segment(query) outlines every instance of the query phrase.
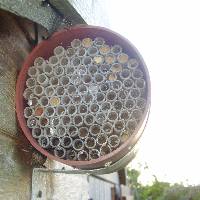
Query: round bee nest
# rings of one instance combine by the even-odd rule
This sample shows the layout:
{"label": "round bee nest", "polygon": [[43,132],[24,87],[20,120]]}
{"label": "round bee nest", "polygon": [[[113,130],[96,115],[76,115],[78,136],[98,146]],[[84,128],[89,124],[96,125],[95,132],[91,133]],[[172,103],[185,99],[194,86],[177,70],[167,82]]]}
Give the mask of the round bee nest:
{"label": "round bee nest", "polygon": [[[26,136],[35,147],[44,154],[64,163],[79,167],[84,168],[84,162],[86,167],[93,163],[100,168],[104,162],[104,165],[117,160],[116,158],[126,154],[138,139],[141,133],[137,134],[145,122],[149,107],[149,77],[143,61],[137,54],[137,52],[133,53],[123,45],[122,41],[111,42],[105,33],[105,37],[100,36],[92,37],[75,37],[69,42],[59,42],[49,49],[47,55],[39,47],[33,53],[38,52],[25,65],[25,70],[22,70],[18,83],[17,101],[23,94],[23,103],[18,102],[17,106],[17,110],[23,109],[23,116],[18,112],[19,121]],[[19,87],[24,84],[24,87]],[[126,150],[120,151],[125,148]]]}

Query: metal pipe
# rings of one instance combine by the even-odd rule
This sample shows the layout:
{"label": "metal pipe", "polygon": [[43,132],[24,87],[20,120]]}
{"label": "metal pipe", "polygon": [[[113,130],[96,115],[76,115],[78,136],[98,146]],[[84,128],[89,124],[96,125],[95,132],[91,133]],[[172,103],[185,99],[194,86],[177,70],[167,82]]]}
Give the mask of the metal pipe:
{"label": "metal pipe", "polygon": [[113,63],[111,69],[112,72],[114,73],[118,73],[122,71],[122,65],[119,63]]}
{"label": "metal pipe", "polygon": [[54,76],[58,77],[63,76],[65,71],[64,68],[64,67],[58,65],[57,67],[56,65],[53,71],[54,71]]}
{"label": "metal pipe", "polygon": [[74,39],[73,41],[72,39],[71,45],[73,48],[77,48],[81,47],[81,41],[78,39]]}
{"label": "metal pipe", "polygon": [[132,88],[134,84],[134,80],[129,78],[129,79],[124,80],[123,83],[123,87],[127,90],[131,89]]}
{"label": "metal pipe", "polygon": [[77,155],[76,151],[75,151],[72,149],[71,149],[67,151],[67,159],[72,160],[77,160]]}
{"label": "metal pipe", "polygon": [[83,149],[84,148],[84,144],[83,140],[79,139],[75,139],[72,144],[73,149],[77,151],[79,151]]}
{"label": "metal pipe", "polygon": [[51,106],[56,107],[59,105],[60,105],[60,98],[55,96],[54,96],[50,98],[49,103]]}
{"label": "metal pipe", "polygon": [[56,88],[56,92],[57,96],[63,96],[65,92],[65,88],[62,86],[60,86]]}
{"label": "metal pipe", "polygon": [[59,80],[58,77],[53,76],[53,77],[50,78],[50,86],[57,86],[59,84]]}
{"label": "metal pipe", "polygon": [[84,139],[89,135],[89,131],[87,127],[82,127],[80,128],[79,129],[79,133],[78,134],[79,138]]}
{"label": "metal pipe", "polygon": [[87,137],[85,140],[85,147],[89,149],[93,149],[96,145],[96,140],[92,137]]}
{"label": "metal pipe", "polygon": [[108,135],[112,133],[113,131],[113,125],[109,122],[107,122],[103,124],[102,129],[103,132]]}
{"label": "metal pipe", "polygon": [[70,136],[64,136],[61,140],[61,145],[65,148],[70,148],[72,145],[73,140],[72,139]]}
{"label": "metal pipe", "polygon": [[101,110],[104,112],[108,112],[111,108],[111,103],[109,102],[103,102],[101,105]]}
{"label": "metal pipe", "polygon": [[103,124],[106,118],[105,114],[103,113],[97,113],[95,119],[95,121],[99,124]]}
{"label": "metal pipe", "polygon": [[51,56],[49,59],[49,64],[53,66],[56,66],[59,62],[59,58],[55,56]]}
{"label": "metal pipe", "polygon": [[74,125],[79,126],[81,126],[83,123],[83,119],[82,115],[78,114],[76,115],[75,115],[73,119]]}
{"label": "metal pipe", "polygon": [[75,105],[71,104],[67,107],[67,113],[70,115],[75,115],[77,112],[77,107]]}
{"label": "metal pipe", "polygon": [[128,94],[128,91],[126,90],[121,90],[118,92],[118,96],[119,100],[123,101],[127,98]]}
{"label": "metal pipe", "polygon": [[125,124],[123,120],[116,120],[114,126],[114,130],[116,133],[120,133],[124,130],[125,126]]}
{"label": "metal pipe", "polygon": [[92,58],[89,56],[85,56],[84,58],[83,56],[82,63],[84,65],[91,65],[92,63]]}
{"label": "metal pipe", "polygon": [[118,117],[118,115],[116,111],[111,111],[108,115],[108,120],[112,122],[114,122]]}
{"label": "metal pipe", "polygon": [[55,90],[52,86],[48,86],[47,88],[46,86],[44,92],[47,97],[50,97],[54,95],[55,91]]}
{"label": "metal pipe", "polygon": [[99,134],[97,137],[97,144],[101,146],[106,144],[107,142],[108,136],[105,134]]}
{"label": "metal pipe", "polygon": [[71,102],[71,98],[68,96],[62,96],[61,99],[61,104],[66,106],[70,104]]}
{"label": "metal pipe", "polygon": [[33,90],[33,93],[37,96],[42,96],[44,93],[44,87],[43,87],[40,85],[36,85]]}
{"label": "metal pipe", "polygon": [[80,105],[80,104],[82,100],[82,96],[81,96],[77,94],[76,96],[75,94],[72,98],[72,103],[77,104],[75,105]]}
{"label": "metal pipe", "polygon": [[28,78],[26,81],[26,85],[28,88],[32,88],[36,85],[36,81],[35,78]]}
{"label": "metal pipe", "polygon": [[49,98],[45,96],[43,96],[39,99],[39,103],[42,105],[40,106],[47,107],[49,103]]}
{"label": "metal pipe", "polygon": [[110,72],[110,65],[108,64],[101,64],[99,68],[99,69],[102,74],[106,74]]}
{"label": "metal pipe", "polygon": [[122,89],[122,82],[118,80],[116,80],[112,82],[111,85],[112,89],[116,91],[118,91]]}
{"label": "metal pipe", "polygon": [[146,84],[145,80],[143,79],[137,79],[135,82],[135,86],[140,89],[144,89]]}
{"label": "metal pipe", "polygon": [[45,64],[45,62],[44,58],[40,57],[37,57],[34,61],[34,66],[40,67],[41,66],[44,64]]}
{"label": "metal pipe", "polygon": [[128,120],[128,122],[126,124],[126,128],[127,130],[132,132],[133,131],[136,129],[137,125],[137,124],[136,120],[132,119]]}
{"label": "metal pipe", "polygon": [[65,136],[66,134],[66,130],[65,126],[61,125],[58,125],[56,128],[56,135],[61,138]]}
{"label": "metal pipe", "polygon": [[71,66],[67,66],[65,69],[65,73],[69,76],[73,75],[75,71],[75,68]]}
{"label": "metal pipe", "polygon": [[53,68],[50,64],[46,64],[43,66],[43,70],[45,74],[46,75],[50,77],[53,75]]}
{"label": "metal pipe", "polygon": [[71,118],[67,115],[63,116],[61,116],[61,119],[62,125],[66,126],[70,124],[71,120]]}
{"label": "metal pipe", "polygon": [[67,57],[71,58],[72,57],[74,56],[76,52],[75,48],[73,48],[69,47],[68,49],[67,47],[66,53]]}
{"label": "metal pipe", "polygon": [[51,117],[50,120],[50,125],[54,127],[58,126],[60,124],[60,120],[59,117],[55,116],[53,117]]}
{"label": "metal pipe", "polygon": [[123,120],[128,120],[130,116],[129,112],[127,111],[129,110],[122,110],[119,115],[120,119]]}
{"label": "metal pipe", "polygon": [[78,134],[78,128],[74,125],[72,124],[68,126],[68,132],[69,136],[71,136],[73,138],[77,136]]}
{"label": "metal pipe", "polygon": [[96,159],[100,157],[100,153],[98,149],[93,149],[89,150],[89,160],[94,159]]}
{"label": "metal pipe", "polygon": [[83,95],[83,101],[88,104],[92,102],[93,100],[93,95],[88,93],[88,94]]}
{"label": "metal pipe", "polygon": [[110,65],[111,64],[113,64],[116,60],[116,58],[114,54],[108,53],[105,57],[105,62]]}
{"label": "metal pipe", "polygon": [[124,79],[128,79],[131,75],[131,74],[130,70],[129,70],[125,68],[126,69],[124,69],[120,72],[120,76],[122,80]]}
{"label": "metal pipe", "polygon": [[94,124],[90,126],[89,131],[91,135],[96,137],[98,135],[101,133],[101,126],[97,124]]}
{"label": "metal pipe", "polygon": [[54,150],[54,154],[56,157],[63,158],[66,156],[66,150],[62,147],[58,146],[60,147],[56,147]]}
{"label": "metal pipe", "polygon": [[62,116],[66,114],[66,110],[65,106],[61,105],[60,105],[56,107],[56,113],[58,116]]}
{"label": "metal pipe", "polygon": [[76,87],[73,85],[68,85],[67,90],[68,94],[70,95],[74,95],[76,92]]}
{"label": "metal pipe", "polygon": [[142,116],[142,111],[139,109],[134,109],[131,114],[131,118],[137,120],[141,120]]}
{"label": "metal pipe", "polygon": [[27,120],[27,125],[29,128],[33,128],[37,127],[38,122],[36,118],[34,117],[29,117]]}
{"label": "metal pipe", "polygon": [[60,65],[64,68],[66,68],[70,62],[68,58],[67,57],[63,57],[59,59],[60,63]]}
{"label": "metal pipe", "polygon": [[80,161],[84,161],[88,160],[88,155],[87,151],[83,150],[79,152],[78,151],[77,159]]}
{"label": "metal pipe", "polygon": [[113,47],[112,45],[111,52],[112,53],[116,55],[120,54],[122,51],[122,47],[119,45],[114,45]]}
{"label": "metal pipe", "polygon": [[131,99],[127,99],[125,103],[125,107],[128,109],[133,109],[134,108],[136,104],[135,100]]}
{"label": "metal pipe", "polygon": [[31,95],[33,94],[33,90],[29,88],[26,88],[23,93],[23,97],[27,100],[30,99]]}
{"label": "metal pipe", "polygon": [[102,83],[100,86],[101,93],[102,92],[106,92],[110,89],[110,85],[109,82],[104,82],[106,83]]}
{"label": "metal pipe", "polygon": [[109,91],[108,92],[106,95],[107,100],[110,101],[115,101],[117,97],[117,93],[114,91],[111,90]]}
{"label": "metal pipe", "polygon": [[94,45],[99,46],[97,47],[104,45],[105,41],[102,37],[96,37],[94,40]]}
{"label": "metal pipe", "polygon": [[76,67],[80,66],[82,62],[82,58],[80,57],[74,57],[72,58],[70,64],[71,62],[71,66]]}
{"label": "metal pipe", "polygon": [[110,53],[110,49],[109,45],[103,44],[105,45],[103,45],[99,48],[99,52],[103,55],[105,55],[109,53]]}
{"label": "metal pipe", "polygon": [[84,38],[82,41],[82,45],[86,48],[90,47],[91,45],[92,47],[93,42],[91,38]]}
{"label": "metal pipe", "polygon": [[128,64],[128,68],[133,69],[137,68],[139,65],[139,63],[137,59],[133,58],[131,59],[129,59]]}
{"label": "metal pipe", "polygon": [[29,106],[33,106],[33,107],[38,105],[38,98],[36,97],[30,97],[30,98],[27,103]]}
{"label": "metal pipe", "polygon": [[78,110],[80,114],[86,114],[88,111],[88,106],[86,104],[83,104],[79,105],[79,106]]}
{"label": "metal pipe", "polygon": [[95,80],[97,84],[99,84],[103,82],[104,80],[104,76],[102,74],[98,73],[96,74],[95,74],[94,78],[94,82]]}
{"label": "metal pipe", "polygon": [[49,124],[49,119],[46,117],[40,117],[39,120],[39,125],[42,127],[47,127]]}
{"label": "metal pipe", "polygon": [[36,117],[40,117],[43,116],[44,110],[44,108],[40,106],[37,106],[35,109],[34,114]]}
{"label": "metal pipe", "polygon": [[43,129],[42,129],[38,127],[34,127],[36,128],[32,128],[32,134],[33,138],[39,139],[38,138],[43,135]]}
{"label": "metal pipe", "polygon": [[90,84],[92,80],[92,76],[88,74],[84,74],[86,75],[83,75],[82,79],[84,84]]}
{"label": "metal pipe", "polygon": [[110,147],[111,146],[106,145],[102,145],[100,148],[100,154],[101,156],[105,156],[105,155],[110,153],[112,151]]}
{"label": "metal pipe", "polygon": [[81,76],[87,74],[87,70],[86,66],[82,65],[81,65],[77,68],[76,73]]}
{"label": "metal pipe", "polygon": [[131,89],[130,94],[131,97],[135,99],[140,97],[141,94],[140,89],[136,88],[132,88],[134,89]]}
{"label": "metal pipe", "polygon": [[118,111],[120,111],[123,107],[123,102],[118,100],[116,100],[113,104],[113,108]]}
{"label": "metal pipe", "polygon": [[98,71],[98,67],[95,65],[90,65],[88,68],[88,72],[92,75],[96,74]]}
{"label": "metal pipe", "polygon": [[140,109],[144,109],[146,105],[146,100],[143,98],[140,98],[136,99],[136,107]]}
{"label": "metal pipe", "polygon": [[87,54],[92,57],[96,56],[96,54],[97,56],[99,52],[97,47],[93,46],[89,47],[87,50]]}
{"label": "metal pipe", "polygon": [[119,146],[120,142],[120,137],[116,135],[111,135],[108,139],[108,144],[109,144],[111,148],[117,148]]}
{"label": "metal pipe", "polygon": [[93,115],[92,114],[89,114],[85,115],[84,119],[84,123],[88,126],[92,125],[93,124],[95,120]]}
{"label": "metal pipe", "polygon": [[51,126],[47,126],[49,127],[44,127],[43,131],[44,129],[44,135],[48,137],[51,137],[55,135],[55,129]]}
{"label": "metal pipe", "polygon": [[30,107],[25,107],[24,112],[24,117],[27,118],[31,117],[33,114],[33,109]]}
{"label": "metal pipe", "polygon": [[134,79],[141,79],[143,77],[143,73],[142,70],[138,69],[137,67],[134,71],[133,69],[132,76]]}
{"label": "metal pipe", "polygon": [[90,112],[94,113],[98,112],[100,108],[99,104],[95,103],[90,104],[90,107],[89,108]]}
{"label": "metal pipe", "polygon": [[128,61],[129,56],[128,55],[124,53],[120,53],[117,58],[118,62],[122,64],[129,62]]}
{"label": "metal pipe", "polygon": [[100,55],[95,55],[97,56],[94,56],[93,60],[94,64],[100,65],[101,64],[104,62],[104,57]]}
{"label": "metal pipe", "polygon": [[60,145],[61,141],[61,139],[59,137],[55,136],[54,136],[50,138],[50,145],[53,149],[54,148]]}
{"label": "metal pipe", "polygon": [[50,145],[49,138],[47,136],[43,136],[43,135],[39,137],[38,140],[39,145],[43,148],[45,148],[45,149],[50,147]]}
{"label": "metal pipe", "polygon": [[95,95],[96,97],[96,101],[100,103],[104,101],[105,101],[105,94],[101,92],[99,92]]}
{"label": "metal pipe", "polygon": [[76,74],[75,74],[73,75],[72,75],[71,79],[70,79],[72,84],[76,86],[76,87],[82,83],[82,80],[80,76]]}
{"label": "metal pipe", "polygon": [[28,70],[28,75],[31,77],[35,77],[39,74],[38,70],[36,66],[31,66]]}
{"label": "metal pipe", "polygon": [[85,48],[81,47],[79,49],[78,47],[76,54],[81,57],[82,57],[86,56],[86,52],[87,53]]}
{"label": "metal pipe", "polygon": [[64,55],[65,53],[65,49],[61,46],[57,46],[56,49],[55,47],[53,51],[55,56],[60,57]]}
{"label": "metal pipe", "polygon": [[85,85],[79,85],[78,90],[81,95],[84,94],[88,92],[88,87]]}

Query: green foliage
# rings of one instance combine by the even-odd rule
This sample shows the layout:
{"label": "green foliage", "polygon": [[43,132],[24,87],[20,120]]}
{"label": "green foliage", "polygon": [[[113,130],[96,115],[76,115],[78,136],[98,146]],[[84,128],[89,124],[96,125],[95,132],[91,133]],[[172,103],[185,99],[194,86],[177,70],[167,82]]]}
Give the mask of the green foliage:
{"label": "green foliage", "polygon": [[137,200],[200,200],[200,187],[185,187],[181,184],[175,184],[171,186],[169,183],[163,182],[158,181],[158,180],[155,175],[155,180],[152,185],[142,186],[138,181],[138,177],[140,176],[140,172],[134,169],[128,169],[127,173],[129,181],[129,186],[131,187],[134,192],[134,199]]}

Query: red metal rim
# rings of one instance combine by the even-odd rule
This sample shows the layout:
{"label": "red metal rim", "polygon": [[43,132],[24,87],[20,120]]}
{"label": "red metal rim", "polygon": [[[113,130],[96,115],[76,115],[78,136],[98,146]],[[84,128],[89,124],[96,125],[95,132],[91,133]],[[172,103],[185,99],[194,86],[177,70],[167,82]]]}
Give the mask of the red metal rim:
{"label": "red metal rim", "polygon": [[[30,142],[36,149],[49,158],[56,160],[65,164],[79,168],[86,169],[98,168],[104,166],[109,162],[114,162],[126,155],[139,139],[142,133],[147,117],[150,105],[150,80],[148,71],[144,62],[141,56],[135,47],[126,39],[122,36],[108,29],[100,27],[90,26],[76,26],[68,30],[64,30],[57,32],[51,37],[47,40],[43,41],[33,49],[33,50],[26,59],[19,74],[16,87],[16,107],[17,117],[22,130],[25,135]],[[139,124],[135,134],[131,135],[129,139],[119,147],[111,153],[94,160],[86,161],[76,161],[64,160],[54,156],[44,149],[38,145],[37,141],[33,138],[29,129],[26,124],[26,121],[23,112],[25,106],[25,102],[23,96],[23,92],[25,88],[25,84],[27,76],[28,67],[32,66],[35,59],[40,56],[45,58],[49,58],[52,54],[53,50],[56,46],[61,45],[65,47],[70,45],[70,42],[75,38],[84,39],[82,38],[89,37],[94,38],[98,36],[105,39],[108,44],[118,44],[122,46],[122,47],[130,57],[138,58],[145,73],[145,77],[147,84],[147,105],[144,112],[143,117]]]}

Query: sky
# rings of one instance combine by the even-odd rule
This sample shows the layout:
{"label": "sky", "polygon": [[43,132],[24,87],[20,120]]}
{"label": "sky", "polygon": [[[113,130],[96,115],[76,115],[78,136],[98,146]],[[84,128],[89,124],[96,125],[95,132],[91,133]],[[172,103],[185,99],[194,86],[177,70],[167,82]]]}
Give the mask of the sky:
{"label": "sky", "polygon": [[180,182],[187,184],[195,185],[200,184],[200,121],[199,117],[200,109],[200,1],[196,0],[125,0],[121,1],[117,0],[108,0],[109,7],[108,12],[110,23],[110,28],[124,36],[132,42],[142,55],[147,65],[150,74],[152,91],[150,117],[146,128],[139,144],[139,151],[137,157],[131,164],[132,167],[138,168],[138,163],[145,165],[146,162],[150,170],[143,170],[139,180],[145,184],[152,182],[152,175],[155,174],[160,181],[167,181],[171,183]]}

